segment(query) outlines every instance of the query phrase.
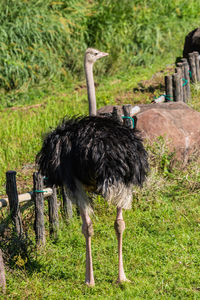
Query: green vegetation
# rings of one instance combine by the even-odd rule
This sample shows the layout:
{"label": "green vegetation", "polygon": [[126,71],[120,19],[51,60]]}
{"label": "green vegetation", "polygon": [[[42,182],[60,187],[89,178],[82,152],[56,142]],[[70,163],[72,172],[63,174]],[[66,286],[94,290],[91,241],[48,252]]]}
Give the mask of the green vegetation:
{"label": "green vegetation", "polygon": [[[165,159],[167,151],[162,143],[163,152],[154,148],[149,149],[149,153],[155,159],[151,166],[151,173],[143,190],[136,190],[134,195],[133,210],[123,212],[127,227],[124,234],[124,260],[126,273],[131,282],[118,286],[115,283],[117,276],[117,242],[114,230],[115,209],[109,206],[98,196],[95,201],[95,213],[93,217],[95,234],[92,240],[93,259],[96,284],[95,288],[89,288],[84,285],[85,261],[85,242],[81,230],[81,221],[75,215],[68,226],[62,222],[59,239],[52,242],[48,237],[46,249],[37,253],[33,246],[28,241],[22,251],[18,251],[16,240],[0,244],[5,253],[9,252],[8,261],[11,269],[7,271],[7,280],[8,290],[4,299],[145,299],[199,299],[199,282],[200,278],[199,271],[200,264],[199,257],[199,234],[200,216],[199,194],[200,184],[199,169],[200,161],[195,161],[182,170],[176,168],[172,170],[168,169],[168,176],[161,163],[161,158]],[[32,229],[33,228],[32,205],[24,214],[24,218],[30,237],[34,241]],[[48,228],[48,222],[46,217],[46,228]]]}
{"label": "green vegetation", "polygon": [[[133,90],[141,81],[152,80],[152,75],[161,70],[165,70],[167,65],[175,62],[176,57],[181,56],[185,34],[199,25],[200,1],[169,0],[129,1],[93,1],[71,0],[67,1],[31,0],[2,0],[0,4],[0,62],[1,72],[0,80],[1,106],[0,119],[0,193],[5,195],[5,172],[9,169],[18,170],[18,188],[20,193],[31,189],[31,179],[35,157],[41,145],[41,135],[59,122],[65,114],[87,114],[88,108],[86,90],[82,66],[84,50],[90,45],[108,52],[111,55],[95,65],[95,77],[99,85],[97,89],[97,103],[99,107],[109,104],[130,103],[150,103],[153,98],[163,92],[160,82],[156,81],[154,93],[137,91],[133,95]],[[117,243],[113,225],[115,217],[115,209],[109,206],[98,196],[95,201],[94,229],[95,233],[92,244],[96,285],[92,290],[84,286],[85,250],[85,242],[81,230],[81,220],[75,216],[67,226],[60,215],[61,227],[59,238],[55,241],[50,240],[47,232],[47,246],[40,252],[35,251],[33,228],[33,207],[22,207],[24,224],[30,238],[19,243],[10,233],[8,228],[5,238],[0,239],[0,247],[4,250],[7,274],[7,293],[1,299],[199,299],[200,285],[199,235],[200,213],[199,197],[200,185],[200,159],[195,157],[186,167],[172,165],[170,155],[161,138],[156,144],[147,147],[150,155],[151,171],[143,190],[135,190],[133,209],[124,213],[126,228],[124,236],[124,260],[126,273],[131,282],[120,286],[115,285],[117,270]],[[189,105],[200,112],[200,89],[198,83],[192,87],[192,100]],[[4,209],[0,211],[1,220],[0,231],[6,223],[11,228],[8,212]],[[48,221],[46,216],[46,227],[48,231]],[[160,81],[165,76],[161,72]]]}
{"label": "green vegetation", "polygon": [[72,78],[83,78],[82,56],[88,45],[105,50],[111,54],[104,63],[99,63],[95,70],[98,75],[106,72],[112,74],[129,69],[137,65],[149,66],[156,61],[158,56],[167,56],[173,58],[177,55],[181,55],[182,49],[177,50],[177,46],[182,44],[185,34],[196,26],[198,26],[200,13],[200,3],[194,0],[188,1],[172,1],[168,0],[159,1],[155,0],[145,1],[123,1],[119,3],[109,0],[97,1],[70,0],[66,1],[34,0],[8,0],[2,0],[0,4],[0,65],[1,69],[0,80],[0,87],[2,94],[0,104],[13,105],[20,102],[24,94],[30,99],[26,92],[32,87],[41,86],[42,90],[47,90],[46,86],[52,85],[52,80],[58,80],[67,84],[71,84]]}

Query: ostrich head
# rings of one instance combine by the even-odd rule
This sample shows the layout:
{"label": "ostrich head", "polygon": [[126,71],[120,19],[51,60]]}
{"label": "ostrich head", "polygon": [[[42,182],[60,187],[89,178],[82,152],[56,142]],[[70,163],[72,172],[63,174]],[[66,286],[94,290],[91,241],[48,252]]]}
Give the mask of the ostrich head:
{"label": "ostrich head", "polygon": [[99,59],[108,55],[108,53],[105,53],[93,48],[88,48],[85,53],[85,63],[92,64],[93,64]]}

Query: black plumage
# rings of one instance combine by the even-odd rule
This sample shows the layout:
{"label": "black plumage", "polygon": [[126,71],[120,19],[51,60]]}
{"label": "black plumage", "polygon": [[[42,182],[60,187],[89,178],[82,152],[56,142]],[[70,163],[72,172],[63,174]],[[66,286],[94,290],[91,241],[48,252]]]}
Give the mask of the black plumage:
{"label": "black plumage", "polygon": [[119,184],[129,187],[133,185],[137,185],[141,186],[145,179],[148,168],[147,155],[138,132],[136,129],[131,129],[116,121],[109,117],[86,116],[88,117],[83,117],[65,118],[57,128],[47,134],[44,139],[42,148],[37,157],[37,162],[41,173],[48,178],[49,184],[64,185],[75,195],[77,188],[77,182],[82,183],[86,189],[88,187],[97,193],[102,194],[106,199],[109,188],[113,187],[113,197],[115,197],[115,190]]}

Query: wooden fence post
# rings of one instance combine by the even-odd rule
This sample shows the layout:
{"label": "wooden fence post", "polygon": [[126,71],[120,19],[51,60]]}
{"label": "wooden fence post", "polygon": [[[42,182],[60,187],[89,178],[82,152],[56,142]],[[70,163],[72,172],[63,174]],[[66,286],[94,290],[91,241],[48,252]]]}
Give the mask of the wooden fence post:
{"label": "wooden fence post", "polygon": [[177,67],[181,69],[181,74],[180,72],[181,77],[180,80],[180,84],[182,88],[182,98],[183,100],[181,101],[186,102],[186,97],[187,99],[185,84],[186,86],[185,74],[183,62],[179,62],[178,64],[177,62]]}
{"label": "wooden fence post", "polygon": [[178,73],[174,73],[172,76],[173,88],[173,97],[174,101],[178,102],[179,100],[180,102],[180,82],[179,78]]}
{"label": "wooden fence post", "polygon": [[196,69],[195,60],[194,53],[189,53],[188,56],[189,60],[189,64],[191,73],[191,80],[192,82],[196,82],[197,80],[196,73]]}
{"label": "wooden fence post", "polygon": [[54,237],[55,238],[57,238],[59,225],[58,214],[57,196],[56,187],[53,186],[52,188],[53,192],[51,196],[48,197],[48,202],[49,220],[49,229],[50,235]]}
{"label": "wooden fence post", "polygon": [[165,91],[167,98],[165,99],[169,102],[170,100],[173,101],[173,87],[172,80],[172,76],[168,75],[166,76],[165,77]]}
{"label": "wooden fence post", "polygon": [[72,218],[73,214],[72,207],[72,202],[68,195],[67,194],[67,193],[64,186],[62,186],[61,190],[63,201],[63,209],[65,218],[68,224],[70,222],[68,221]]}
{"label": "wooden fence post", "polygon": [[190,73],[189,66],[188,62],[186,58],[183,58],[182,61],[183,61],[184,71],[184,77],[186,81],[185,84],[186,82],[185,86],[186,94],[186,100],[188,101],[190,98]]}
{"label": "wooden fence post", "polygon": [[4,266],[2,252],[0,248],[0,288],[2,291],[2,293],[5,293],[6,289],[6,283],[5,274],[5,270]]}
{"label": "wooden fence post", "polygon": [[[123,105],[122,108],[124,116],[125,117],[130,117],[130,113],[131,109],[132,106],[129,104],[127,105]],[[130,128],[133,128],[133,124],[132,120],[128,118],[124,118],[123,121],[124,125]]]}
{"label": "wooden fence post", "polygon": [[199,53],[196,51],[192,52],[194,53],[194,57],[196,69],[196,74],[197,82],[199,82],[200,80],[200,70],[199,65],[200,67],[199,57]]}
{"label": "wooden fence post", "polygon": [[180,67],[176,67],[175,70],[175,71],[177,74],[178,85],[179,93],[180,94],[178,100],[176,101],[183,101],[183,93],[182,78],[182,69]]}
{"label": "wooden fence post", "polygon": [[113,109],[112,114],[112,118],[117,121],[121,123],[123,122],[123,121],[120,115],[118,107],[114,106]]}
{"label": "wooden fence post", "polygon": [[33,197],[35,205],[35,222],[34,227],[36,235],[36,242],[38,246],[43,245],[45,245],[45,236],[44,217],[44,204],[43,187],[43,179],[42,175],[36,172],[33,175]]}
{"label": "wooden fence post", "polygon": [[14,224],[17,235],[20,236],[22,235],[23,231],[21,216],[20,212],[18,196],[17,190],[16,179],[16,172],[14,171],[9,171],[7,172],[6,173],[6,192],[8,196],[11,217]]}

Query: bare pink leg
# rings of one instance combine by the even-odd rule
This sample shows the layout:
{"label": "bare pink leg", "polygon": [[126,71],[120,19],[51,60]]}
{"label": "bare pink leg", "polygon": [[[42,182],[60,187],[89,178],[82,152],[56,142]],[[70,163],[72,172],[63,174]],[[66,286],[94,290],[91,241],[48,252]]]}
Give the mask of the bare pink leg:
{"label": "bare pink leg", "polygon": [[118,241],[118,264],[119,268],[118,277],[117,283],[121,283],[125,281],[128,281],[125,275],[123,265],[122,248],[122,238],[123,232],[125,228],[125,223],[123,219],[122,212],[122,208],[117,208],[117,215],[116,220],[114,225]]}
{"label": "bare pink leg", "polygon": [[85,281],[88,286],[93,286],[95,285],[93,273],[92,257],[91,248],[91,237],[93,234],[93,229],[92,222],[88,214],[82,209],[80,209],[80,213],[82,218],[83,223],[82,228],[82,233],[84,234],[86,241],[86,268]]}

